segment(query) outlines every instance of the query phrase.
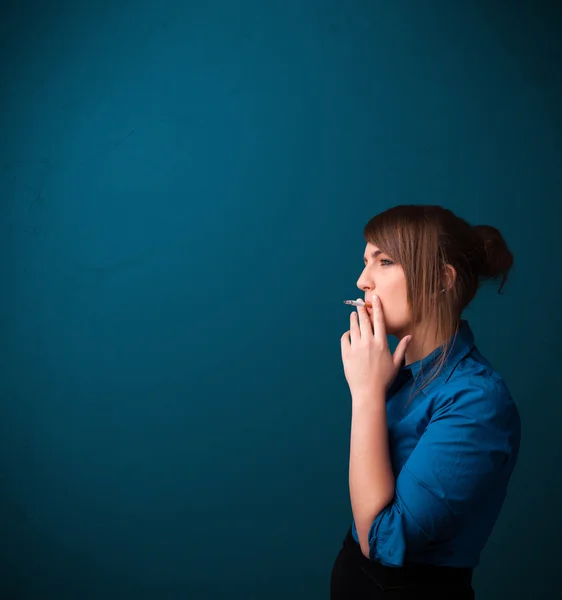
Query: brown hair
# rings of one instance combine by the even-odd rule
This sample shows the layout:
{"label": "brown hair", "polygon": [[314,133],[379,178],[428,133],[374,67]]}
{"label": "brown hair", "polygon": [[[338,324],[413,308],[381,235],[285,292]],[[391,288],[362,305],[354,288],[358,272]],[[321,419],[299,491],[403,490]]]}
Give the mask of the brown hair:
{"label": "brown hair", "polygon": [[[483,281],[502,278],[498,293],[502,290],[513,263],[513,256],[499,230],[493,227],[484,225],[473,226],[449,210],[437,205],[400,205],[389,209],[373,217],[364,228],[365,240],[375,245],[403,268],[407,283],[407,296],[414,324],[417,325],[428,319],[435,319],[437,326],[435,343],[446,339],[437,368],[430,379],[424,383],[423,388],[438,374],[446,360],[459,327],[462,311],[470,304]],[[452,266],[457,273],[453,283],[448,276],[447,265]]]}

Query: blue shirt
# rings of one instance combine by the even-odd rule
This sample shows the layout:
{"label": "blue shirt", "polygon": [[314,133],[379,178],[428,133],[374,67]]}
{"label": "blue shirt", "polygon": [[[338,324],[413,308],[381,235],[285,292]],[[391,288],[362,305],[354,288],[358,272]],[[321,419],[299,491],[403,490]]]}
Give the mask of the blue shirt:
{"label": "blue shirt", "polygon": [[[502,378],[476,348],[473,334],[467,322],[462,321],[450,353],[437,377],[410,400],[411,396],[434,372],[441,352],[439,348],[423,360],[401,367],[387,394],[387,418],[391,462],[396,479],[394,500],[374,519],[369,531],[370,559],[387,566],[402,566],[405,561],[457,567],[475,567],[479,562],[479,556],[492,530],[504,501],[509,480],[516,462],[520,446],[521,426],[518,410]],[[357,530],[353,521],[351,534],[358,541]]]}

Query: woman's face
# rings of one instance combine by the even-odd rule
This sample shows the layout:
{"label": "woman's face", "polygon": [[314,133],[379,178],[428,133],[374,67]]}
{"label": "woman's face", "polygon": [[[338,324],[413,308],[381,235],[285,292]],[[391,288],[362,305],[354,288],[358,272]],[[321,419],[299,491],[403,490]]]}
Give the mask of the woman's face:
{"label": "woman's face", "polygon": [[[373,294],[377,294],[380,298],[384,314],[387,333],[399,337],[405,335],[411,327],[411,313],[407,299],[407,285],[405,275],[401,266],[394,263],[388,256],[384,254],[373,244],[367,242],[364,258],[365,267],[357,282],[357,287],[363,291],[365,302],[371,302]],[[373,320],[372,309],[367,309],[371,320]]]}

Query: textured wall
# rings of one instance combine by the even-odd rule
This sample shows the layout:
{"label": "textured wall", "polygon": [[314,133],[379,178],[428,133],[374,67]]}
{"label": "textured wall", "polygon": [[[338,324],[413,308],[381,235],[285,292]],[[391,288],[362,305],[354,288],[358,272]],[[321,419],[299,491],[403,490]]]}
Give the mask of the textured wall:
{"label": "textured wall", "polygon": [[520,407],[525,429],[521,456],[506,505],[475,579],[479,599],[547,597],[552,592],[561,530],[557,514],[561,502],[559,426],[562,414],[558,382],[560,325],[558,310],[561,283],[559,217],[562,156],[561,130],[560,17],[553,4],[416,2],[303,0],[52,2],[21,0],[0,12],[0,369],[0,590],[2,599],[49,600],[327,598],[330,568],[351,518],[347,485],[350,401],[341,366],[339,340],[349,321],[342,299],[357,296],[355,283],[362,267],[362,226],[373,214],[396,203],[443,203],[471,221],[499,226],[516,255],[516,267],[502,297],[485,288],[467,314],[484,353],[505,376]]}

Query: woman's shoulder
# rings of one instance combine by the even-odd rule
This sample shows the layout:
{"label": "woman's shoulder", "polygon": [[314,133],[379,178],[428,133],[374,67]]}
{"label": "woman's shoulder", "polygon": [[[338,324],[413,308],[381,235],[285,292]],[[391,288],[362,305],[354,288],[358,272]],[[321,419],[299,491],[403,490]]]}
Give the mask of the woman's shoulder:
{"label": "woman's shoulder", "polygon": [[439,397],[435,407],[439,406],[443,412],[461,412],[480,421],[488,421],[515,427],[519,427],[519,413],[515,402],[504,378],[482,354],[475,346],[472,351],[459,361],[447,379],[436,391]]}

